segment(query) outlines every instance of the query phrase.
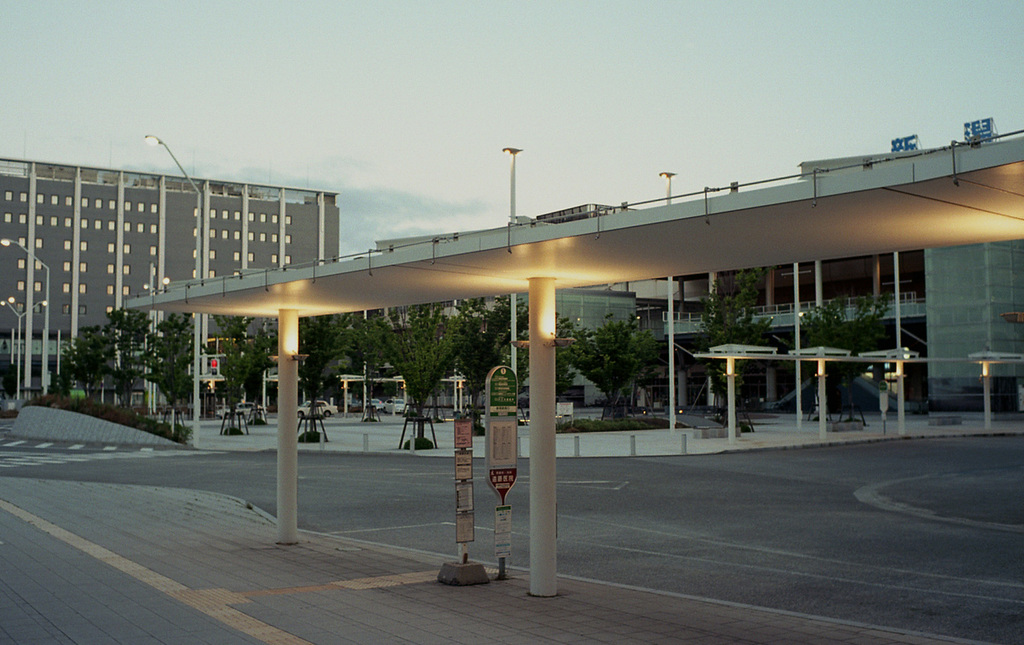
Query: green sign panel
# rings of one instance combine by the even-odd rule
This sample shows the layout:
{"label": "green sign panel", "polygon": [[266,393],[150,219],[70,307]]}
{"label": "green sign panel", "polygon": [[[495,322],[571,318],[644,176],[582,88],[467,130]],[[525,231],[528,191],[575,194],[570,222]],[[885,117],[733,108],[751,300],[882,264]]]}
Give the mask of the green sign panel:
{"label": "green sign panel", "polygon": [[491,417],[510,416],[515,417],[517,413],[518,383],[515,373],[508,366],[500,366],[492,369],[487,378],[488,408],[487,412]]}

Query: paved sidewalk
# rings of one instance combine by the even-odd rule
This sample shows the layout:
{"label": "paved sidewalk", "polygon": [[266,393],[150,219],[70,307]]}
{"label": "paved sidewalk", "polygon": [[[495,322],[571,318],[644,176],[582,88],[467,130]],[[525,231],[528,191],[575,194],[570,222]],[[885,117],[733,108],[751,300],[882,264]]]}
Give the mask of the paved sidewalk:
{"label": "paved sidewalk", "polygon": [[[928,415],[907,415],[905,437],[898,436],[894,412],[883,425],[879,412],[866,416],[867,426],[861,431],[828,433],[825,440],[820,440],[817,421],[804,421],[798,430],[794,415],[765,415],[754,420],[756,432],[744,434],[731,444],[726,438],[699,438],[700,430],[649,430],[556,435],[556,452],[558,457],[653,456],[688,454],[710,454],[730,451],[760,449],[783,449],[916,438],[1002,434],[1024,434],[1024,414],[1003,414],[996,416],[990,429],[985,429],[982,414],[963,413],[955,415],[961,422],[955,425],[932,425]],[[397,452],[403,427],[402,418],[384,414],[381,422],[361,423],[357,417],[328,419],[325,423],[327,442],[318,444],[299,444],[299,451]],[[270,425],[250,426],[248,436],[223,436],[219,434],[220,421],[204,421],[197,444],[200,449],[253,451],[277,449],[276,418],[271,416]],[[416,452],[417,457],[451,457],[454,443],[452,422],[434,424],[439,449]],[[519,453],[522,458],[529,457],[529,429],[523,425],[519,433]],[[483,456],[485,447],[484,437],[474,437],[474,455]],[[427,437],[432,438],[428,426]]]}
{"label": "paved sidewalk", "polygon": [[440,557],[303,532],[297,545],[277,546],[273,521],[238,500],[205,492],[121,485],[0,478],[0,643],[176,644],[291,643],[800,643],[948,643],[965,641],[896,631],[750,607],[562,578],[557,598],[531,598],[526,573],[514,572],[511,580],[470,587],[449,587],[435,581],[442,562]]}

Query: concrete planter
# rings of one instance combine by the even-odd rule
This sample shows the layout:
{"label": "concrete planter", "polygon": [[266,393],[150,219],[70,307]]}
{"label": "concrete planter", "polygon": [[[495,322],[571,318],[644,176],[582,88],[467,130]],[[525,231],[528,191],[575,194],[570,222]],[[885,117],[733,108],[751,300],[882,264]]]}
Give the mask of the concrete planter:
{"label": "concrete planter", "polygon": [[149,433],[78,413],[53,408],[34,406],[27,406],[22,408],[10,434],[15,437],[53,441],[110,443],[149,446],[179,446],[175,442]]}

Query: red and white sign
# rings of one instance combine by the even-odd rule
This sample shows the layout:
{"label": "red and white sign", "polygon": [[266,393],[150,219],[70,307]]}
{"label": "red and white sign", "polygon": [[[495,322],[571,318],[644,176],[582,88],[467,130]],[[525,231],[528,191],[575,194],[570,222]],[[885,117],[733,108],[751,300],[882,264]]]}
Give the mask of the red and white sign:
{"label": "red and white sign", "polygon": [[501,500],[501,504],[504,505],[506,496],[508,492],[515,484],[517,477],[517,467],[510,467],[508,468],[493,468],[489,470],[489,482],[491,486],[499,496]]}

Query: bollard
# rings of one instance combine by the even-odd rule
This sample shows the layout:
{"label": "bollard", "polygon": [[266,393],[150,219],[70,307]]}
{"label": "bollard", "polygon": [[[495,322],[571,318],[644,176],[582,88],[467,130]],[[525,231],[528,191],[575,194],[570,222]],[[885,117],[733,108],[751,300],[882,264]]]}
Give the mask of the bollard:
{"label": "bollard", "polygon": [[636,456],[636,435],[631,433],[630,438],[630,456]]}
{"label": "bollard", "polygon": [[522,449],[522,437],[517,432],[517,458],[522,458],[523,454]]}
{"label": "bollard", "polygon": [[687,437],[688,437],[687,433],[683,433],[679,436],[681,436],[681,454],[687,454]]}
{"label": "bollard", "polygon": [[364,432],[363,437],[363,452],[369,452],[369,434]]}
{"label": "bollard", "polygon": [[577,434],[574,438],[574,457],[580,457],[580,438]]}

